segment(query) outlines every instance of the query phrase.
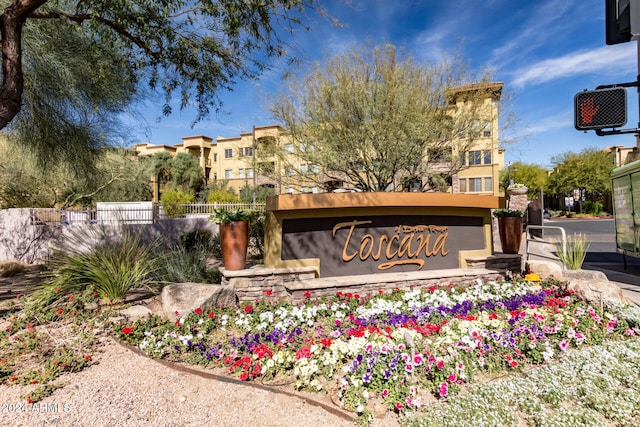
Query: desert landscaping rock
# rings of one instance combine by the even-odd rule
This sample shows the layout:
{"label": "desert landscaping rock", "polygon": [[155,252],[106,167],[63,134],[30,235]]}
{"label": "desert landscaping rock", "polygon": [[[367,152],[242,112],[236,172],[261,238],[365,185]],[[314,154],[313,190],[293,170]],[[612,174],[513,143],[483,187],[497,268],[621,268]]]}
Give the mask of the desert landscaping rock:
{"label": "desert landscaping rock", "polygon": [[231,307],[237,305],[237,300],[234,288],[228,285],[188,283],[180,283],[164,286],[161,296],[163,313],[169,318],[174,320],[199,308],[206,312],[216,308]]}
{"label": "desert landscaping rock", "polygon": [[566,270],[564,273],[564,279],[568,282],[567,289],[576,291],[587,300],[597,306],[603,304],[608,306],[614,304],[625,303],[629,303],[618,285],[609,281],[604,273],[599,271],[583,270]]}

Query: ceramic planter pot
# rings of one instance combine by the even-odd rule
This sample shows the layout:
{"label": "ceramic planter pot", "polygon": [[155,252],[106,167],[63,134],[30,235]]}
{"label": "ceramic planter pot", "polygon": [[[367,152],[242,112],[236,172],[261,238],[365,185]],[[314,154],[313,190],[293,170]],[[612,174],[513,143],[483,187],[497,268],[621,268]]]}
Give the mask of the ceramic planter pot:
{"label": "ceramic planter pot", "polygon": [[515,254],[519,253],[523,229],[523,221],[522,217],[502,217],[498,219],[499,236],[503,254]]}
{"label": "ceramic planter pot", "polygon": [[246,263],[249,235],[248,221],[233,221],[226,223],[220,223],[220,235],[224,268],[228,270],[241,270],[245,268]]}

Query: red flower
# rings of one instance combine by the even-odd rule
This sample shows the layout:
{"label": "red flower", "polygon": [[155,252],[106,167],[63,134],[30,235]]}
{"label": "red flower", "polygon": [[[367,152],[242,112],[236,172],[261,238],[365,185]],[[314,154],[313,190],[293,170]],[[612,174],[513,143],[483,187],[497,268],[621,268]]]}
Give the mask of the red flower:
{"label": "red flower", "polygon": [[244,312],[247,314],[251,314],[254,309],[254,307],[252,305],[248,304],[244,306]]}
{"label": "red flower", "polygon": [[60,316],[62,315],[63,310],[60,308],[58,308],[57,311],[57,315]]}
{"label": "red flower", "polygon": [[381,295],[385,292],[381,289],[378,290],[379,295]]}
{"label": "red flower", "polygon": [[196,315],[200,315],[202,312],[202,308],[199,307],[195,309],[194,312]]}
{"label": "red flower", "polygon": [[74,295],[72,294],[70,295],[69,296],[69,301],[74,301]]}
{"label": "red flower", "polygon": [[243,381],[247,381],[248,379],[248,374],[246,372],[242,372],[240,375],[240,380]]}
{"label": "red flower", "polygon": [[266,296],[269,297],[273,295],[273,291],[270,289],[268,290],[266,290],[265,293]]}
{"label": "red flower", "polygon": [[208,317],[211,319],[215,317],[215,314],[212,310],[210,313],[209,311]]}
{"label": "red flower", "polygon": [[87,355],[89,354],[85,355],[85,357],[84,357],[86,361],[91,361],[92,359],[91,355]]}
{"label": "red flower", "polygon": [[308,290],[304,293],[304,297],[306,298],[310,298],[311,294],[309,290]]}
{"label": "red flower", "polygon": [[312,355],[310,346],[304,346],[306,347],[302,347],[295,355],[297,361],[298,360],[302,358],[311,358]]}
{"label": "red flower", "polygon": [[130,327],[125,327],[122,329],[122,333],[125,335],[127,335],[131,333],[134,329]]}

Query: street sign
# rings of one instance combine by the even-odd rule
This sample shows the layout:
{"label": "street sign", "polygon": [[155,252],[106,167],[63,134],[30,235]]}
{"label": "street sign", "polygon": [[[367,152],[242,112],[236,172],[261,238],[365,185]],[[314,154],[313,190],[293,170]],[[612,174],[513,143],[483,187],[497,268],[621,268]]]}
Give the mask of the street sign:
{"label": "street sign", "polygon": [[608,128],[616,128],[625,125],[627,121],[627,113],[626,90],[623,86],[614,88],[600,89],[589,91],[584,91],[575,95],[574,100],[574,122],[576,130],[596,130]]}

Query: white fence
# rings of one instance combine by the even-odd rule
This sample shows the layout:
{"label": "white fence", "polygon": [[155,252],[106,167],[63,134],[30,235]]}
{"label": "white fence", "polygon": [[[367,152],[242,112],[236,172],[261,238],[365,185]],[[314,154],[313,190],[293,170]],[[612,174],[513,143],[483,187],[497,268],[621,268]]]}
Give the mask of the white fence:
{"label": "white fence", "polygon": [[255,210],[261,212],[265,211],[265,204],[225,203],[201,204],[165,204],[150,202],[136,202],[120,203],[98,202],[95,209],[58,209],[36,208],[32,209],[31,221],[32,225],[85,224],[111,224],[115,223],[138,224],[152,224],[159,220],[183,218],[202,218],[209,219],[216,210]]}

